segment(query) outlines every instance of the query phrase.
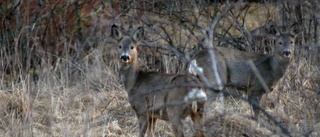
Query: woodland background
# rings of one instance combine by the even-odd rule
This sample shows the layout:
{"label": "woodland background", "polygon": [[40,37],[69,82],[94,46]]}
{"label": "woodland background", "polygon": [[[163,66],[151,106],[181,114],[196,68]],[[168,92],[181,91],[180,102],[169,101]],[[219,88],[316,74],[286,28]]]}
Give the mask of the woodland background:
{"label": "woodland background", "polygon": [[[273,0],[269,1],[257,0],[238,1],[234,0],[89,0],[0,0],[0,111],[0,135],[5,136],[107,136],[138,136],[138,130],[137,119],[127,100],[127,95],[119,81],[114,51],[117,46],[110,38],[110,29],[112,24],[117,24],[130,31],[138,26],[143,26],[146,33],[140,56],[143,68],[147,71],[159,71],[165,73],[184,73],[187,63],[185,55],[192,56],[203,48],[204,31],[213,31],[212,42],[214,46],[225,46],[249,52],[264,54],[272,53],[274,42],[266,37],[273,32],[269,29],[271,25],[287,27],[294,23],[298,24],[298,34],[296,44],[295,55],[287,72],[272,93],[266,94],[263,98],[261,103],[266,112],[275,117],[271,119],[264,116],[258,122],[247,118],[252,113],[248,103],[235,97],[225,101],[223,106],[219,101],[212,104],[219,110],[223,109],[225,114],[213,113],[206,116],[206,131],[208,136],[320,136],[320,126],[319,101],[320,97],[319,42],[320,0]],[[165,122],[158,122],[155,133],[157,137],[173,136],[170,125]],[[190,136],[193,131],[191,121],[187,119],[185,133]],[[280,124],[273,122],[278,120]],[[284,128],[288,133],[283,132]]]}

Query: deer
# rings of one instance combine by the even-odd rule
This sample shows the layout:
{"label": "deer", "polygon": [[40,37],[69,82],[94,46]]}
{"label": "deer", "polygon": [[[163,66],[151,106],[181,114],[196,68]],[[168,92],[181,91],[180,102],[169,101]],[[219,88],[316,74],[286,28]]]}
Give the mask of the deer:
{"label": "deer", "polygon": [[[174,134],[177,137],[184,137],[183,129],[183,125],[182,121],[186,119],[186,117],[190,116],[196,128],[202,128],[204,107],[207,97],[204,88],[201,88],[201,84],[197,78],[197,77],[191,74],[166,74],[158,72],[148,72],[139,69],[138,53],[144,51],[139,51],[139,43],[142,39],[144,35],[144,31],[143,27],[139,27],[130,34],[123,36],[120,27],[115,24],[111,26],[111,37],[117,42],[118,48],[117,53],[118,67],[121,81],[128,95],[129,102],[132,108],[135,112],[138,119],[139,127],[139,137],[152,136],[158,119],[167,121],[171,123]],[[196,136],[204,136],[204,132],[201,130],[196,130]]]}
{"label": "deer", "polygon": [[[260,105],[260,101],[263,95],[267,93],[271,92],[278,82],[284,75],[289,66],[294,53],[295,41],[297,34],[294,30],[295,26],[296,25],[292,25],[289,31],[282,32],[276,27],[273,28],[275,32],[274,37],[275,44],[273,53],[268,55],[264,54],[251,53],[229,48],[221,47],[216,47],[212,50],[215,56],[215,60],[217,65],[217,71],[219,75],[221,82],[216,79],[213,69],[207,64],[211,64],[211,59],[208,50],[204,50],[198,53],[194,59],[197,63],[199,67],[203,69],[203,74],[207,79],[211,85],[212,89],[216,91],[230,91],[234,93],[233,91],[237,90],[242,91],[248,95],[248,100],[257,104],[255,105],[250,103],[253,109],[253,119],[258,119],[260,111],[257,105]],[[216,92],[207,92],[208,99],[207,104],[210,104],[217,96]],[[257,71],[260,76],[255,73],[255,67]],[[250,65],[250,61],[252,61],[253,66]]]}

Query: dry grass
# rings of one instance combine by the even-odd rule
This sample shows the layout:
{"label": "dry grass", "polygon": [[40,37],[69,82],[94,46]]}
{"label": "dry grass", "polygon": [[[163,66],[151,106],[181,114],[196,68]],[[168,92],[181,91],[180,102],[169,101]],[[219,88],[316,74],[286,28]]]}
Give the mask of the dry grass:
{"label": "dry grass", "polygon": [[[83,69],[85,78],[74,81],[72,86],[67,86],[60,81],[67,81],[60,79],[56,79],[53,74],[47,74],[47,78],[41,78],[37,86],[27,80],[18,83],[14,83],[11,88],[1,90],[0,99],[1,110],[0,133],[4,136],[137,136],[138,130],[137,119],[127,100],[127,95],[123,88],[119,82],[117,73],[100,60],[97,64],[103,64],[99,66],[88,66]],[[302,61],[295,61],[290,67],[290,69],[276,88],[274,92],[268,94],[263,98],[262,103],[263,107],[286,127],[293,135],[298,136],[306,134],[313,136],[319,136],[319,96],[314,90],[318,85],[315,80],[319,80],[314,75],[319,75],[319,69],[317,65],[308,64]],[[208,135],[217,136],[265,136],[282,135],[279,129],[271,120],[263,117],[259,122],[246,118],[252,112],[249,106],[246,102],[236,99],[232,99],[225,102],[225,115],[220,115],[217,113],[208,113],[206,123],[206,130]],[[157,125],[156,136],[173,136],[170,126],[164,122],[159,122]],[[189,136],[195,130],[190,126],[192,121],[188,120],[185,122],[186,128],[186,132]],[[218,104],[214,109],[221,109]]]}

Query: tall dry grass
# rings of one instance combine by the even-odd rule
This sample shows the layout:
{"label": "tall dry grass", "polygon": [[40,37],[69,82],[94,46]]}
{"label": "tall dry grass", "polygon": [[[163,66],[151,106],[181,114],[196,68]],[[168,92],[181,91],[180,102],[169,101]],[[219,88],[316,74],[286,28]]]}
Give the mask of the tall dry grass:
{"label": "tall dry grass", "polygon": [[[65,83],[66,79],[56,77],[56,74],[48,73],[44,76],[40,76],[39,84],[35,85],[29,80],[23,80],[18,83],[13,83],[12,87],[1,90],[0,102],[1,112],[0,133],[4,136],[137,136],[138,130],[137,119],[127,100],[127,95],[124,89],[119,82],[118,73],[100,59],[92,60],[93,65],[85,66],[81,68],[83,78],[74,81],[74,85],[70,86]],[[316,91],[319,86],[319,84],[314,76],[319,74],[319,69],[317,65],[308,64],[307,62],[295,61],[290,65],[290,69],[272,93],[267,94],[262,101],[263,107],[286,127],[295,136],[300,136],[304,135],[319,136],[319,95]],[[220,116],[217,112],[208,113],[206,123],[207,134],[213,136],[217,135],[234,136],[240,135],[247,136],[260,136],[283,135],[277,125],[273,123],[270,119],[264,118],[257,122],[248,118],[251,113],[251,109],[247,103],[236,98],[226,100],[224,108],[219,108],[219,101],[215,102],[216,109],[224,109],[225,114]],[[173,136],[170,126],[164,122],[159,122],[156,131],[156,136]],[[193,131],[190,125],[191,120],[186,120],[186,132],[189,136]]]}

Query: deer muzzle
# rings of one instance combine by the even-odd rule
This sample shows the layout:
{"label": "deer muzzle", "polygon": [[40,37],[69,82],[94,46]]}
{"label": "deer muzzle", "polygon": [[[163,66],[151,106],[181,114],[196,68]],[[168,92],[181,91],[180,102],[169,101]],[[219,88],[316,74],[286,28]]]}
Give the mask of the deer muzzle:
{"label": "deer muzzle", "polygon": [[129,63],[130,57],[127,55],[121,55],[121,57],[120,57],[122,61],[127,63],[128,61]]}
{"label": "deer muzzle", "polygon": [[292,53],[290,52],[292,51],[283,51],[282,54],[284,57],[290,57]]}

